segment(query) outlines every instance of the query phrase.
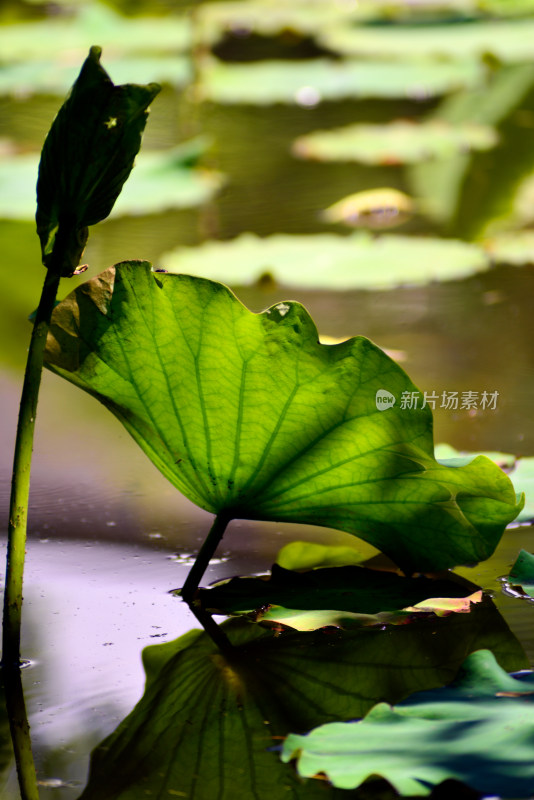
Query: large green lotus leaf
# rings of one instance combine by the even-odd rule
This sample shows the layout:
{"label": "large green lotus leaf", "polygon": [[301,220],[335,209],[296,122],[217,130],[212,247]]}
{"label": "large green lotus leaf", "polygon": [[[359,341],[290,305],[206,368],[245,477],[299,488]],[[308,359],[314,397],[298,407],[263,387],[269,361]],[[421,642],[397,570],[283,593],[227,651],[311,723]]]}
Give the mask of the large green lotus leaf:
{"label": "large green lotus leaf", "polygon": [[322,100],[339,100],[349,98],[405,98],[418,99],[438,96],[457,89],[479,86],[483,80],[482,66],[475,60],[440,61],[420,59],[408,62],[366,61],[356,60],[339,62],[328,59],[317,58],[299,61],[284,60],[242,64],[230,64],[211,59],[205,59],[200,73],[199,92],[205,99],[224,104],[243,103],[258,105],[281,103],[315,106]]}
{"label": "large green lotus leaf", "polygon": [[373,236],[367,232],[361,231],[348,236],[329,234],[296,235],[278,234],[263,238],[251,233],[245,233],[228,242],[208,242],[196,248],[179,248],[164,255],[161,260],[171,272],[183,272],[205,276],[237,287],[253,283],[266,274],[286,287],[318,289],[361,289],[384,290],[403,285],[423,285],[436,280],[455,280],[489,268],[489,258],[479,246],[454,240],[396,235]]}
{"label": "large green lotus leaf", "polygon": [[[167,53],[172,54],[188,51],[191,39],[190,22],[187,16],[157,17],[128,18],[116,13],[107,5],[97,2],[79,3],[76,13],[54,16],[34,22],[16,23],[0,27],[0,63],[9,64],[14,62],[49,60],[54,63],[58,58],[58,54],[67,53],[71,63],[77,63],[95,42],[108,53],[123,56],[127,54]],[[147,82],[146,73],[142,82]]]}
{"label": "large green lotus leaf", "polygon": [[[34,94],[57,94],[62,95],[70,89],[79,71],[79,62],[61,61],[29,60],[24,62],[13,62],[0,66],[0,95],[11,95],[22,97]],[[142,83],[149,80],[178,87],[184,86],[191,80],[191,66],[188,58],[180,56],[157,56],[145,55],[117,58],[108,58],[106,53],[106,67],[115,83],[120,84],[129,83]]]}
{"label": "large green lotus leaf", "polygon": [[466,655],[483,646],[494,650],[504,669],[521,669],[526,662],[519,646],[491,604],[484,603],[471,614],[424,621],[407,626],[349,632],[327,630],[304,634],[286,633],[277,636],[259,626],[237,620],[223,626],[236,649],[231,657],[222,655],[207,636],[195,630],[176,641],[144,650],[147,683],[144,696],[129,716],[93,753],[88,784],[80,800],[137,800],[141,797],[193,797],[197,800],[233,800],[237,797],[264,800],[286,797],[292,800],[339,797],[327,783],[302,783],[292,768],[281,763],[273,748],[290,730],[307,730],[322,723],[359,716],[380,700],[396,702],[414,691],[436,687],[452,679]]}
{"label": "large green lotus leaf", "polygon": [[426,577],[408,578],[393,573],[356,566],[329,567],[303,572],[287,570],[274,563],[270,577],[237,577],[217,584],[207,589],[200,589],[198,596],[203,607],[212,613],[232,614],[255,610],[264,606],[275,605],[290,609],[312,610],[319,609],[331,609],[363,614],[374,614],[384,611],[400,610],[415,605],[431,598],[462,598],[471,593],[466,586],[449,580],[432,580]]}
{"label": "large green lotus leaf", "polygon": [[[157,213],[170,208],[195,207],[209,200],[222,184],[222,176],[218,173],[198,169],[188,165],[187,151],[181,145],[169,151],[145,152],[140,153],[130,178],[124,186],[110,216]],[[35,153],[0,159],[0,219],[34,219],[36,210],[35,189],[39,158]]]}
{"label": "large green lotus leaf", "polygon": [[293,153],[298,157],[328,162],[351,161],[374,165],[379,164],[407,164],[447,157],[473,150],[484,150],[492,148],[497,142],[496,132],[491,127],[472,124],[453,125],[443,120],[432,119],[427,122],[401,120],[382,125],[360,123],[337,129],[313,132],[298,138],[293,144]]}
{"label": "large green lotus leaf", "polygon": [[329,49],[345,56],[379,59],[383,58],[413,61],[418,58],[454,59],[481,58],[489,53],[502,61],[520,63],[534,59],[534,20],[530,19],[512,20],[488,20],[459,22],[453,25],[437,25],[431,24],[375,26],[340,25],[327,27],[319,36],[319,42]]}
{"label": "large green lotus leaf", "polygon": [[462,468],[446,468],[433,458],[432,417],[428,407],[413,411],[391,400],[417,390],[404,372],[384,352],[362,336],[334,346],[318,344],[318,331],[306,310],[298,302],[282,302],[258,315],[248,311],[224,285],[186,275],[154,274],[147,262],[124,262],[73,291],[54,311],[46,357],[47,366],[101,400],[120,420],[162,473],[194,503],[226,518],[247,518],[324,525],[356,534],[390,556],[404,569],[426,571],[486,559],[494,550],[506,525],[522,508],[506,475],[488,459],[480,458]]}
{"label": "large green lotus leaf", "polygon": [[357,787],[370,775],[384,776],[401,794],[429,795],[433,787],[449,777],[458,778],[485,795],[509,797],[530,797],[534,789],[534,764],[531,756],[534,743],[534,678],[532,673],[519,679],[509,675],[497,665],[491,652],[483,650],[469,655],[456,682],[450,687],[417,694],[393,708],[384,703],[376,705],[362,721],[326,724],[306,735],[290,735],[284,743],[282,757],[285,762],[297,756],[299,774],[305,778],[324,773],[337,788],[349,789]]}

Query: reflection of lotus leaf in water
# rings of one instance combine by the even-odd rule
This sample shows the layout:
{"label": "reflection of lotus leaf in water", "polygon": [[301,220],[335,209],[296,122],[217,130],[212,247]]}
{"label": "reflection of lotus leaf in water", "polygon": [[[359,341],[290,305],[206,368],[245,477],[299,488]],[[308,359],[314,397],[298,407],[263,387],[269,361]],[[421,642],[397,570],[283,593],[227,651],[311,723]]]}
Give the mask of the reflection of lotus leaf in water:
{"label": "reflection of lotus leaf in water", "polygon": [[126,719],[93,753],[88,784],[82,795],[83,800],[138,800],[142,797],[185,797],[197,800],[229,800],[254,798],[258,800],[316,800],[339,797],[332,787],[320,781],[301,782],[292,768],[282,763],[274,749],[290,731],[303,731],[332,720],[359,717],[380,700],[395,702],[413,692],[442,685],[452,679],[467,655],[482,648],[491,648],[504,669],[521,669],[526,661],[517,643],[489,600],[473,607],[472,613],[418,621],[408,625],[350,631],[326,630],[307,633],[284,632],[277,634],[243,620],[223,624],[236,649],[231,660],[219,653],[207,635],[193,630],[180,639],[145,649],[143,654],[147,676],[145,695]]}
{"label": "reflection of lotus leaf in water", "polygon": [[426,692],[419,692],[393,708],[385,703],[376,704],[363,720],[325,724],[303,736],[292,734],[284,741],[282,759],[286,762],[294,758],[298,759],[298,772],[302,777],[325,776],[339,789],[354,789],[371,775],[384,776],[402,796],[427,796],[440,781],[452,778],[462,780],[485,796],[530,797],[534,788],[534,767],[532,761],[532,750],[534,723],[534,679],[532,674],[515,676],[509,675],[498,666],[492,653],[486,650],[478,650],[467,658],[453,684],[447,687]]}
{"label": "reflection of lotus leaf in water", "polygon": [[343,223],[352,227],[379,228],[389,228],[399,226],[409,219],[413,213],[414,207],[412,199],[407,195],[399,190],[388,188],[382,188],[358,192],[350,195],[337,202],[322,212],[322,216],[325,221],[333,223]]}

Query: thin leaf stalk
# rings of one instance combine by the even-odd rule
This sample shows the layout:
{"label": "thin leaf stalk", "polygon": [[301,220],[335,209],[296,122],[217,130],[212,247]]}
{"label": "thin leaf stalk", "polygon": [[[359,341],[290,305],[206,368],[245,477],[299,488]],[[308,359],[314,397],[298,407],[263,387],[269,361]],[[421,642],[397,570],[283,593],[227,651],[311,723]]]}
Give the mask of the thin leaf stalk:
{"label": "thin leaf stalk", "polygon": [[219,648],[224,652],[230,652],[233,648],[225,634],[215,622],[210,614],[203,609],[195,600],[195,595],[201,580],[218,546],[222,539],[227,526],[232,518],[222,513],[217,515],[208,534],[187,577],[181,592],[181,596],[208,634]]}
{"label": "thin leaf stalk", "polygon": [[15,446],[10,504],[3,618],[2,661],[6,693],[6,701],[21,793],[23,800],[36,800],[38,792],[20,673],[20,646],[22,611],[22,593],[26,543],[31,464],[38,399],[46,341],[60,279],[60,275],[49,272],[45,280],[31,336],[20,404]]}

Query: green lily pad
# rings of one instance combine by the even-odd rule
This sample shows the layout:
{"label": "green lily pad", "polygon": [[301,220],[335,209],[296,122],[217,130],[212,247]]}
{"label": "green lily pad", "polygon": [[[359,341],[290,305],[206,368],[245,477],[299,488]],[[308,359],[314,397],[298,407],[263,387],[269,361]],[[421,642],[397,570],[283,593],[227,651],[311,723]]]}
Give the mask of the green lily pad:
{"label": "green lily pad", "polygon": [[263,606],[275,605],[290,609],[312,610],[319,609],[332,609],[363,614],[375,614],[379,612],[399,610],[415,605],[430,598],[463,598],[467,595],[465,586],[448,580],[433,580],[424,577],[408,578],[389,572],[383,572],[358,566],[327,567],[304,572],[291,571],[274,564],[269,577],[240,577],[221,582],[207,589],[199,589],[198,597],[203,607],[212,613],[223,614],[232,614],[255,610]]}
{"label": "green lily pad", "polygon": [[[74,14],[53,16],[34,22],[24,22],[0,26],[0,62],[6,65],[20,62],[48,60],[52,63],[58,62],[58,54],[68,53],[70,63],[77,64],[93,44],[98,44],[108,55],[122,56],[134,54],[165,53],[169,54],[184,53],[188,50],[191,42],[191,26],[189,18],[185,15],[169,17],[154,17],[130,18],[122,16],[103,3],[91,2],[80,4]],[[143,83],[148,79],[145,73]]]}
{"label": "green lily pad", "polygon": [[348,57],[398,59],[405,62],[419,58],[452,59],[481,58],[489,53],[503,62],[519,63],[534,60],[534,19],[507,20],[486,20],[457,22],[453,25],[425,25],[355,26],[342,25],[326,27],[319,37],[319,42],[330,50]]}
{"label": "green lily pad", "polygon": [[[23,62],[16,62],[0,65],[0,94],[21,97],[30,96],[34,94],[56,94],[61,95],[67,92],[77,76],[79,69],[76,61],[70,62],[34,60]],[[191,80],[191,67],[189,59],[179,56],[134,56],[118,58],[108,57],[106,52],[106,68],[116,84],[128,83],[142,83],[148,80],[179,87],[186,85]]]}
{"label": "green lily pad", "polygon": [[362,721],[326,724],[303,736],[291,734],[284,743],[281,758],[285,762],[297,757],[298,773],[305,778],[324,773],[337,788],[350,789],[357,787],[372,774],[386,778],[401,795],[428,796],[435,785],[453,776],[486,795],[510,797],[528,797],[534,790],[534,766],[532,760],[532,748],[534,744],[534,678],[531,673],[518,679],[509,675],[497,665],[492,653],[480,650],[468,657],[457,681],[450,687],[417,694],[393,708],[384,703],[376,705]]}
{"label": "green lily pad", "polygon": [[389,235],[376,237],[362,231],[348,236],[329,234],[297,235],[279,234],[263,238],[251,233],[243,234],[230,242],[208,242],[196,248],[179,248],[162,256],[162,262],[169,271],[200,275],[236,286],[251,285],[266,274],[285,287],[339,290],[354,289],[386,290],[401,285],[422,285],[438,280],[455,280],[488,269],[489,259],[480,247],[455,240]]}
{"label": "green lily pad", "polygon": [[499,234],[484,241],[483,246],[494,261],[498,263],[514,266],[522,266],[534,264],[534,231],[530,230],[526,230]]}
{"label": "green lily pad", "polygon": [[319,566],[342,566],[355,565],[364,560],[364,556],[356,548],[345,546],[325,545],[313,542],[299,541],[287,543],[279,552],[276,559],[277,564],[287,570],[301,570],[312,569]]}
{"label": "green lily pad", "polygon": [[101,400],[120,420],[161,472],[195,504],[226,519],[241,518],[307,523],[337,528],[359,536],[384,552],[406,570],[430,571],[489,558],[507,525],[522,508],[507,477],[488,459],[480,458],[462,468],[444,468],[433,459],[432,418],[428,407],[415,412],[390,400],[416,390],[404,371],[363,336],[337,345],[320,345],[316,327],[304,307],[293,301],[279,303],[261,314],[250,313],[224,285],[186,275],[154,274],[147,262],[127,262],[113,267],[70,294],[54,311],[45,359],[48,367]]}
{"label": "green lily pad", "polygon": [[522,549],[519,554],[509,574],[505,580],[510,586],[515,587],[519,586],[525,594],[534,599],[534,555]]}
{"label": "green lily pad", "polygon": [[[188,166],[188,150],[181,145],[169,151],[143,152],[137,157],[135,166],[129,180],[125,185],[110,216],[158,213],[170,208],[184,208],[198,206],[210,199],[222,184],[222,176],[217,173]],[[39,159],[38,154],[27,154],[0,160],[0,219],[34,219],[36,206],[35,189]]]}
{"label": "green lily pad", "polygon": [[476,453],[465,451],[459,451],[449,445],[444,443],[435,445],[434,452],[435,457],[440,463],[460,466],[464,464],[469,463],[478,455],[483,455],[492,460],[502,468],[512,468],[516,461],[515,455],[493,451],[487,451]]}
{"label": "green lily pad", "polygon": [[88,784],[79,800],[138,800],[139,796],[168,797],[193,797],[197,800],[232,800],[237,797],[264,800],[286,797],[292,800],[341,797],[325,782],[302,783],[292,768],[282,763],[272,748],[291,730],[305,730],[328,721],[361,715],[379,700],[397,701],[419,688],[429,689],[451,680],[467,654],[481,647],[493,648],[505,669],[518,669],[526,663],[518,645],[491,604],[483,603],[468,615],[459,615],[383,630],[371,629],[352,632],[336,631],[274,635],[269,631],[242,620],[223,625],[235,648],[231,654],[221,655],[206,635],[194,630],[177,641],[148,648],[143,655],[148,678],[144,696],[133,711],[93,753]]}
{"label": "green lily pad", "polygon": [[383,630],[388,626],[414,624],[420,617],[435,614],[439,616],[454,613],[471,613],[471,603],[481,602],[481,591],[467,597],[454,600],[448,599],[446,604],[445,599],[437,598],[420,607],[418,605],[402,610],[371,614],[334,610],[319,609],[307,610],[291,609],[274,605],[259,609],[246,617],[278,630],[290,628],[299,631],[312,631],[327,627],[332,627],[350,630],[372,627],[379,627]]}
{"label": "green lily pad", "polygon": [[339,100],[349,98],[399,98],[423,99],[441,95],[454,90],[479,86],[483,80],[482,66],[475,60],[439,61],[431,60],[391,63],[384,61],[336,61],[320,58],[302,61],[270,61],[242,64],[229,64],[206,58],[200,73],[199,92],[204,99],[223,104],[246,103],[254,105],[268,105],[274,103],[288,103],[310,108],[324,100]]}
{"label": "green lily pad", "polygon": [[361,123],[331,130],[313,132],[295,140],[292,150],[295,155],[302,158],[321,161],[353,161],[372,165],[416,163],[455,155],[473,150],[484,150],[492,148],[497,142],[497,135],[494,129],[487,126],[468,124],[454,126],[443,120],[433,119],[427,122],[405,121],[401,120],[382,125]]}
{"label": "green lily pad", "polygon": [[326,24],[343,19],[358,18],[358,9],[351,7],[348,3],[345,7],[325,2],[315,2],[312,6],[308,3],[296,2],[288,3],[283,0],[250,0],[246,3],[238,1],[210,3],[200,7],[195,22],[195,35],[205,46],[212,47],[230,32],[240,37],[252,34],[269,37],[285,34],[289,31],[305,36],[313,36]]}

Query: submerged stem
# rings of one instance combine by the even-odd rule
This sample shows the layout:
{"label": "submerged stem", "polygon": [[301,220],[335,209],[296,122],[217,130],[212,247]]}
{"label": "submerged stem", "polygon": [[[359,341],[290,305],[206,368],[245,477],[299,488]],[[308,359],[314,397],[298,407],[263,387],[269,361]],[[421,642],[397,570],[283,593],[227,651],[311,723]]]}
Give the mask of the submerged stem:
{"label": "submerged stem", "polygon": [[31,464],[37,406],[47,334],[60,280],[60,275],[47,273],[34,323],[28,354],[17,425],[11,490],[3,619],[3,648],[2,657],[6,694],[12,701],[7,701],[11,732],[23,800],[32,800],[39,798],[29,736],[29,729],[24,704],[20,674],[20,645],[22,606],[22,592],[25,555]]}
{"label": "submerged stem", "polygon": [[181,596],[208,634],[219,648],[224,651],[232,650],[232,646],[222,629],[215,623],[211,615],[200,606],[195,603],[195,594],[201,580],[223,536],[231,517],[223,513],[217,515],[207,537],[202,546],[182,588]]}

